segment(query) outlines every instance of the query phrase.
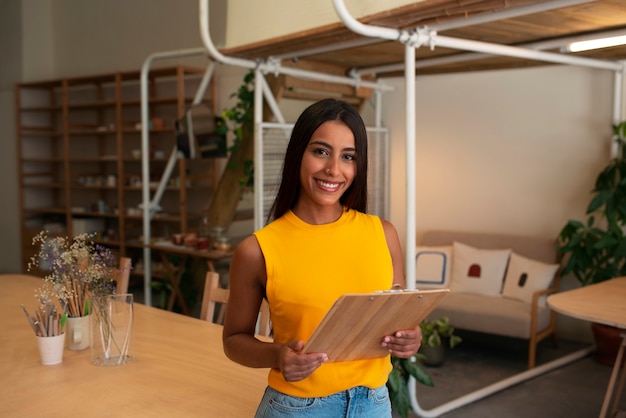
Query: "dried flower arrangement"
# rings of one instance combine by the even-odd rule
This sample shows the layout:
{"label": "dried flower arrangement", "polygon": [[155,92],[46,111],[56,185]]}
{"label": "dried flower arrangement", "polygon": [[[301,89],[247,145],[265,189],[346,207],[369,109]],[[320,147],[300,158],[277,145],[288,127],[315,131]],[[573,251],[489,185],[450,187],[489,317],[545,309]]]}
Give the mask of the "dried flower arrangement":
{"label": "dried flower arrangement", "polygon": [[49,303],[54,300],[58,300],[62,311],[71,317],[78,317],[88,315],[92,310],[92,305],[97,305],[109,296],[116,293],[114,276],[119,273],[115,258],[109,249],[93,243],[94,234],[81,234],[72,239],[64,237],[48,237],[46,232],[42,231],[33,238],[33,245],[39,245],[39,250],[32,258],[28,267],[29,271],[36,266],[42,270],[50,272],[44,277],[44,282],[41,288],[37,290],[35,295],[42,304]]}

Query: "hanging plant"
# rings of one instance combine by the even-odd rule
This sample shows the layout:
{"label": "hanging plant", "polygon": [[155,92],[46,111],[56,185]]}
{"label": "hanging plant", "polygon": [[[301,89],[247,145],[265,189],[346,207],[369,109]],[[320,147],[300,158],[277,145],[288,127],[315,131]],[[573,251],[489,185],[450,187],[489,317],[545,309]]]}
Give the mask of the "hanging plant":
{"label": "hanging plant", "polygon": [[[252,70],[245,74],[242,85],[229,97],[237,99],[234,105],[230,108],[224,109],[222,113],[223,123],[218,123],[217,130],[217,134],[224,135],[231,131],[234,136],[234,143],[227,151],[232,152],[241,146],[241,142],[247,139],[252,139],[254,122],[253,118],[254,104],[254,72]],[[244,177],[240,180],[240,184],[245,187],[252,187],[254,182],[253,175],[253,160],[246,160],[244,163]],[[229,162],[229,168],[236,169],[238,162]]]}

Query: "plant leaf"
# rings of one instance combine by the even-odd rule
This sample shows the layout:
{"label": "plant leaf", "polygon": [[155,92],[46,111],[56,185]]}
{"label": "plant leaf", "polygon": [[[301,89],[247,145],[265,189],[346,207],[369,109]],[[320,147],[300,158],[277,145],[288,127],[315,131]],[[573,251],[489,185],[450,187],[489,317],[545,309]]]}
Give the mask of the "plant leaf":
{"label": "plant leaf", "polygon": [[432,378],[424,369],[420,363],[416,362],[407,359],[403,364],[405,370],[420,383],[430,387],[434,387],[434,382]]}

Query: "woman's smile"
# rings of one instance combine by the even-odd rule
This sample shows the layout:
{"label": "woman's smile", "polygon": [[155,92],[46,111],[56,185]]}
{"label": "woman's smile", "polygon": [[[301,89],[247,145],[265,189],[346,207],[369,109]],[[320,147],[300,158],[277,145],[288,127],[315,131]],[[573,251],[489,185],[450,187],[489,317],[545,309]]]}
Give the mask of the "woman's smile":
{"label": "woman's smile", "polygon": [[329,182],[321,180],[316,180],[318,185],[324,190],[328,191],[329,192],[335,192],[339,188],[342,183],[338,182]]}

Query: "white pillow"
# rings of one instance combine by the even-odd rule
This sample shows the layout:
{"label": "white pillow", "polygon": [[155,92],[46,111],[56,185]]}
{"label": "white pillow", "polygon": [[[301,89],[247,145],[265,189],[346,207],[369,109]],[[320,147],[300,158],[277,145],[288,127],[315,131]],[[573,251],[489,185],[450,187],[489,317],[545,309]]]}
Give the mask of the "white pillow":
{"label": "white pillow", "polygon": [[[512,252],[502,294],[505,297],[519,300],[530,304],[532,301],[532,294],[536,291],[548,288],[559,266],[558,264],[548,264],[527,258]],[[541,299],[541,305],[544,305],[545,299],[545,294]]]}
{"label": "white pillow", "polygon": [[511,250],[507,249],[488,250],[475,248],[458,242],[453,242],[453,255],[454,259],[452,273],[450,289],[454,292],[470,293],[493,296],[497,296],[501,294],[503,282],[508,260]]}
{"label": "white pillow", "polygon": [[452,246],[418,246],[416,249],[415,263],[416,261],[415,282],[416,289],[428,289],[445,288],[449,287],[450,271],[452,252]]}

